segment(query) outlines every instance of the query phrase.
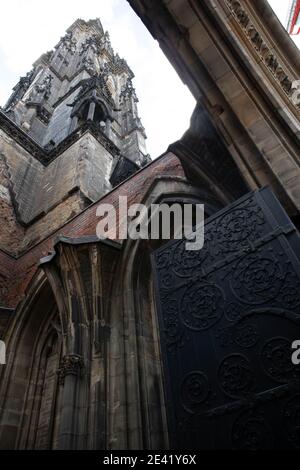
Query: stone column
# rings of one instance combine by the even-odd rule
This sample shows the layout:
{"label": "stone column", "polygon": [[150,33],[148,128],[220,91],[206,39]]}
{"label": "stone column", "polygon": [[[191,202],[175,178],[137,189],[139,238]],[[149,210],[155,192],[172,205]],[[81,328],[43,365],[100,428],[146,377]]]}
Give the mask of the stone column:
{"label": "stone column", "polygon": [[92,101],[89,106],[88,116],[87,120],[89,121],[93,121],[94,119],[94,115],[96,106],[95,102]]}
{"label": "stone column", "polygon": [[60,386],[63,387],[61,407],[59,440],[58,449],[86,449],[89,397],[90,363],[92,339],[88,319],[89,315],[86,286],[82,278],[81,264],[75,247],[60,245],[60,257],[53,257],[51,261],[43,266],[51,285],[59,307],[63,329],[63,357],[58,372]]}
{"label": "stone column", "polygon": [[71,123],[70,129],[70,133],[74,132],[76,129],[78,125],[78,116],[76,115],[74,116],[73,117]]}
{"label": "stone column", "polygon": [[83,378],[85,370],[84,369],[84,361],[81,356],[74,354],[70,354],[63,357],[58,371],[59,379],[59,385],[63,387],[62,398],[62,411],[60,423],[60,431],[59,448],[63,450],[66,449],[72,449],[77,448],[75,441],[76,437],[74,434],[76,395],[78,392],[78,383]]}

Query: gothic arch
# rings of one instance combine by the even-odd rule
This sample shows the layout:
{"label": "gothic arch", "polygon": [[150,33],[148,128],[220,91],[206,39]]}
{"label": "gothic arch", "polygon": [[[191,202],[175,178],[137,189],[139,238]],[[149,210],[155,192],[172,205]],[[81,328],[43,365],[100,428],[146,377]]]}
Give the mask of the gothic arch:
{"label": "gothic arch", "polygon": [[[147,449],[168,448],[168,438],[165,409],[163,379],[158,322],[154,295],[151,251],[158,246],[156,241],[137,241],[127,240],[123,248],[123,254],[117,269],[117,276],[112,290],[115,294],[112,300],[110,316],[110,333],[108,375],[108,415],[109,449]],[[148,207],[152,203],[159,203],[172,199],[177,201],[189,199],[207,204],[208,216],[218,210],[226,202],[218,200],[212,191],[195,188],[181,178],[160,177],[156,179],[142,202]]]}
{"label": "gothic arch", "polygon": [[[2,381],[0,393],[1,407],[1,415],[0,436],[1,448],[42,449],[55,447],[56,434],[58,421],[57,394],[57,371],[59,364],[62,344],[60,323],[57,306],[50,286],[44,274],[38,272],[32,281],[25,299],[18,308],[13,321],[5,338],[8,349],[8,358]],[[45,395],[46,383],[48,399]]]}

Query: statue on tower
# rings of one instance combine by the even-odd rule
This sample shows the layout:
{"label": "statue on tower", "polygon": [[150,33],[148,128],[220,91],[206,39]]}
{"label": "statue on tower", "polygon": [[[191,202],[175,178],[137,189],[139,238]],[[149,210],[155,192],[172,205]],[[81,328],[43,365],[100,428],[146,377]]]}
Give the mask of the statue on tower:
{"label": "statue on tower", "polygon": [[51,92],[53,76],[51,74],[47,74],[41,83],[36,84],[31,92],[27,102],[40,102],[44,100],[48,100],[50,96]]}
{"label": "statue on tower", "polygon": [[27,73],[26,76],[20,78],[20,79],[17,85],[13,88],[13,92],[11,96],[6,104],[4,108],[5,111],[8,112],[16,105],[18,101],[22,99],[25,93],[28,89],[32,82],[34,75],[35,71],[33,68],[33,70]]}

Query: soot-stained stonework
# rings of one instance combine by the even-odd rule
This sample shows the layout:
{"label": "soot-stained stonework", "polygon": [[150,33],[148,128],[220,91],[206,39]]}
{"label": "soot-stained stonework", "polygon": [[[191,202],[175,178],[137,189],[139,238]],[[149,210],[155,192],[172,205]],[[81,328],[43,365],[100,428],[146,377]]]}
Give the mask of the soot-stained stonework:
{"label": "soot-stained stonework", "polygon": [[[86,165],[82,166],[81,176],[90,178],[89,168],[93,168],[93,173],[100,183],[97,190],[88,191],[80,178],[74,177],[63,198],[78,187],[83,195],[82,205],[86,199],[93,201],[111,189],[110,179],[115,159],[120,154],[133,162],[133,168],[138,169],[150,161],[145,145],[146,136],[138,115],[136,95],[132,84],[133,74],[125,60],[121,59],[112,49],[108,33],[103,31],[100,21],[88,22],[78,20],[70,28],[54,49],[36,61],[32,71],[20,79],[6,105],[0,112],[0,128],[13,143],[17,143],[28,154],[16,168],[10,160],[18,157],[18,147],[11,156],[12,151],[6,151],[4,142],[0,145],[10,170],[10,182],[18,215],[18,222],[22,224],[30,224],[39,214],[24,212],[21,201],[25,199],[27,207],[33,206],[36,195],[36,191],[31,196],[23,194],[23,185],[17,189],[14,182],[19,179],[21,174],[31,174],[36,190],[40,187],[44,194],[49,171],[53,172],[53,167],[61,164],[55,160],[63,161],[70,148],[83,140],[88,133],[99,143],[95,156],[94,146],[85,149],[84,158]],[[45,199],[40,201],[40,213],[45,213],[52,209],[53,203]],[[51,188],[47,187],[46,192],[56,193],[57,189],[55,181]],[[93,161],[96,157],[102,169],[98,168],[98,173]],[[36,161],[32,162],[31,155]]]}

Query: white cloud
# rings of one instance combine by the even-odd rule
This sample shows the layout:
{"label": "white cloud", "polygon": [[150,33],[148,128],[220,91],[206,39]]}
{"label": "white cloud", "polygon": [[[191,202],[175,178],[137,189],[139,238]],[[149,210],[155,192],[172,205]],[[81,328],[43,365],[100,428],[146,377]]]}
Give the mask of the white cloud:
{"label": "white cloud", "polygon": [[149,152],[154,159],[165,151],[168,145],[181,137],[189,125],[189,119],[195,105],[195,101],[188,89],[181,81],[171,65],[167,60],[157,44],[126,1],[122,0],[90,0],[86,1],[78,0],[53,0],[49,3],[38,0],[11,0],[2,7],[0,23],[0,60],[2,73],[0,79],[0,102],[3,106],[20,76],[26,74],[31,68],[32,64],[40,55],[54,47],[69,26],[78,18],[89,19],[99,17],[105,29],[110,32],[113,49],[126,59],[136,76],[134,82],[140,102],[139,107],[139,112],[148,135],[147,146]]}

